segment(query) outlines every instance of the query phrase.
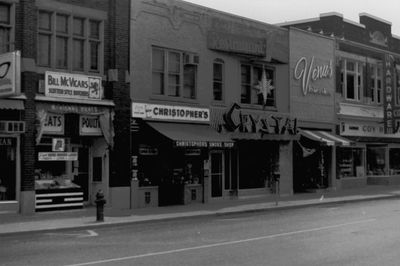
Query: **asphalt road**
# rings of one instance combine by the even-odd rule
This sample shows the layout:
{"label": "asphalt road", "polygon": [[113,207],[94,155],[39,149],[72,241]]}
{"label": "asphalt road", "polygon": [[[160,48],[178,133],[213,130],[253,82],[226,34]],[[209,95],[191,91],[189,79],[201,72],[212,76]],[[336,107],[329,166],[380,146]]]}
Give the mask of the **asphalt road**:
{"label": "asphalt road", "polygon": [[123,225],[112,227],[97,228],[90,230],[64,230],[60,231],[0,236],[0,265],[41,265],[164,265],[207,265],[286,265],[400,265],[400,201],[396,199],[343,204],[327,205],[306,208],[197,218],[140,224]]}

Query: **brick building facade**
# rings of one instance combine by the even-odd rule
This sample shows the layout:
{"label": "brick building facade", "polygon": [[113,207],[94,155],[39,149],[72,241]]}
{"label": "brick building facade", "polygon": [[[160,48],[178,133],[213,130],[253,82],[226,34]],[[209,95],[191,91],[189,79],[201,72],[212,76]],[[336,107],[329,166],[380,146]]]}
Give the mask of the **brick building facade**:
{"label": "brick building facade", "polygon": [[[1,14],[0,55],[20,51],[20,86],[21,94],[8,96],[0,100],[9,107],[0,109],[2,121],[16,120],[11,112],[17,112],[18,119],[26,125],[23,133],[0,133],[4,139],[17,137],[19,145],[18,150],[8,149],[19,154],[14,177],[15,183],[13,187],[15,196],[0,202],[0,209],[29,213],[41,210],[75,207],[93,203],[95,194],[99,189],[103,190],[109,203],[113,203],[112,195],[113,187],[129,184],[129,151],[124,144],[124,139],[128,138],[127,129],[130,114],[129,85],[129,19],[130,1],[105,1],[91,0],[79,1],[5,0],[0,2]],[[53,144],[56,141],[62,144],[58,155]],[[83,193],[77,192],[75,184],[80,186]],[[53,196],[58,193],[65,194],[64,198]],[[112,118],[118,115],[119,121]]]}

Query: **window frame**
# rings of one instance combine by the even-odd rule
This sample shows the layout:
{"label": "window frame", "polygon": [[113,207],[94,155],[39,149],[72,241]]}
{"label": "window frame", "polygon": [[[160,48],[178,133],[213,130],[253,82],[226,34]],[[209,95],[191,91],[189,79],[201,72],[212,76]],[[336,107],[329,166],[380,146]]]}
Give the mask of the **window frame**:
{"label": "window frame", "polygon": [[[242,62],[240,65],[241,81],[240,79],[241,84],[241,88],[240,93],[241,93],[240,102],[241,104],[245,104],[253,106],[262,106],[265,108],[271,108],[275,109],[277,105],[277,93],[276,82],[277,84],[276,73],[277,69],[273,66],[267,63],[254,63]],[[255,90],[255,87],[260,80],[255,75],[255,69],[261,69],[261,71],[271,71],[273,76],[272,81],[272,87],[274,88],[273,93],[273,104],[270,105],[262,104],[259,99],[258,94]],[[243,70],[242,72],[243,67],[250,68],[250,82],[243,82]],[[250,94],[245,98],[249,98],[249,102],[243,102],[243,89],[245,86]],[[271,80],[270,78],[266,80]],[[257,100],[255,103],[255,98]],[[267,99],[262,99],[265,101]]]}
{"label": "window frame", "polygon": [[[89,74],[103,75],[104,69],[104,19],[90,16],[84,16],[81,14],[76,14],[73,12],[66,12],[58,10],[54,10],[47,8],[43,8],[39,7],[37,13],[39,18],[41,13],[46,13],[50,14],[50,30],[41,29],[39,26],[39,20],[38,18],[37,31],[38,40],[37,51],[37,57],[39,57],[40,46],[39,41],[39,35],[45,35],[50,36],[49,63],[48,65],[44,64],[40,64],[39,59],[37,61],[38,69],[44,72],[50,68],[64,71]],[[66,67],[58,66],[57,57],[57,38],[66,38]],[[81,51],[83,54],[83,68],[79,68],[75,66],[74,43],[76,41],[83,41],[83,48]],[[91,69],[91,62],[90,43],[94,41],[98,43],[97,62],[97,69]],[[57,32],[57,18],[60,16],[67,16],[66,26],[69,32]],[[98,26],[99,35],[97,39],[90,37],[90,21],[95,21],[99,23]],[[79,35],[75,34],[75,29],[74,27],[75,19],[83,20],[83,35]]]}
{"label": "window frame", "polygon": [[0,54],[4,52],[5,53],[10,52],[15,50],[15,31],[16,23],[15,19],[16,15],[15,3],[5,1],[7,2],[1,2],[0,5],[6,6],[8,7],[9,15],[9,23],[0,22],[0,29],[3,28],[8,29],[9,33],[8,39],[9,38],[8,42],[5,42],[5,45],[9,47],[4,49],[0,46]]}
{"label": "window frame", "polygon": [[[346,100],[354,102],[360,102],[362,99],[364,95],[363,94],[363,89],[365,85],[364,82],[363,78],[365,74],[363,70],[363,66],[367,63],[351,58],[343,57],[345,58],[341,58],[341,82],[343,90],[343,94]],[[352,74],[354,77],[354,88],[353,95],[354,93],[354,98],[349,98],[348,95],[348,87],[347,78],[348,74]],[[349,62],[354,63],[355,67],[354,70],[348,70],[347,63]]]}
{"label": "window frame", "polygon": [[[213,83],[212,87],[213,91],[212,90],[213,95],[212,97],[213,101],[219,102],[223,102],[225,101],[225,97],[224,93],[225,89],[225,62],[221,59],[218,58],[213,61]],[[216,79],[215,66],[217,65],[221,67],[221,75],[220,79]],[[217,92],[218,93],[220,93],[220,99],[217,99],[216,94],[216,89],[216,85],[218,85],[220,90],[220,92]]]}
{"label": "window frame", "polygon": [[[369,88],[371,91],[371,103],[376,104],[382,104],[383,102],[383,83],[384,79],[383,78],[383,62],[381,61],[376,60],[368,59],[368,63],[369,67],[368,66],[369,73],[365,73],[368,74],[368,82],[370,82],[371,87]],[[379,85],[379,80],[380,82],[380,88]],[[380,76],[379,73],[379,69],[380,71]],[[372,83],[371,81],[373,81],[373,85]]]}
{"label": "window frame", "polygon": [[[151,69],[152,77],[151,92],[153,96],[160,97],[165,97],[169,99],[176,99],[188,101],[196,101],[198,98],[198,64],[193,64],[185,63],[185,56],[192,53],[185,52],[179,50],[156,46],[151,46]],[[155,51],[161,52],[163,61],[162,70],[154,68],[154,57]],[[156,93],[154,85],[154,74],[161,75],[161,87]],[[179,64],[176,71],[171,71],[172,54],[178,55],[178,59],[175,63]],[[188,84],[193,84],[193,86],[189,92],[190,97],[186,97],[187,92],[186,89]],[[189,74],[192,73],[193,81],[189,83],[185,81]],[[175,86],[174,91],[171,90],[171,86]],[[172,82],[174,76],[176,82]]]}

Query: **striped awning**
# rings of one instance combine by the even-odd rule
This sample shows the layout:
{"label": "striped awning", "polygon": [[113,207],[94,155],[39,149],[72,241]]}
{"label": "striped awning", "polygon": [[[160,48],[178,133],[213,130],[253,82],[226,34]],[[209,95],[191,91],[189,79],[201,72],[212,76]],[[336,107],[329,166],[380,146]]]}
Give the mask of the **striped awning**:
{"label": "striped awning", "polygon": [[20,110],[24,110],[24,101],[19,99],[0,99],[0,109],[9,109]]}
{"label": "striped awning", "polygon": [[351,142],[351,141],[338,135],[325,131],[304,130],[299,130],[300,135],[312,140],[320,142],[328,146],[336,146],[334,145],[343,146],[350,146]]}

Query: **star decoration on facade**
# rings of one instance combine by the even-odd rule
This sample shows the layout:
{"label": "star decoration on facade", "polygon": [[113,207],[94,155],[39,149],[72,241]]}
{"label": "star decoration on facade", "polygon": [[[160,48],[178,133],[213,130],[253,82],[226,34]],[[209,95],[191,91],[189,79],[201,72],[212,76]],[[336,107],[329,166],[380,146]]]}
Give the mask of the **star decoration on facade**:
{"label": "star decoration on facade", "polygon": [[267,100],[267,96],[273,89],[274,91],[274,86],[272,86],[272,80],[267,79],[266,76],[265,70],[263,70],[261,80],[258,81],[258,84],[253,87],[256,91],[257,89],[257,94],[262,94],[264,103],[265,105]]}

